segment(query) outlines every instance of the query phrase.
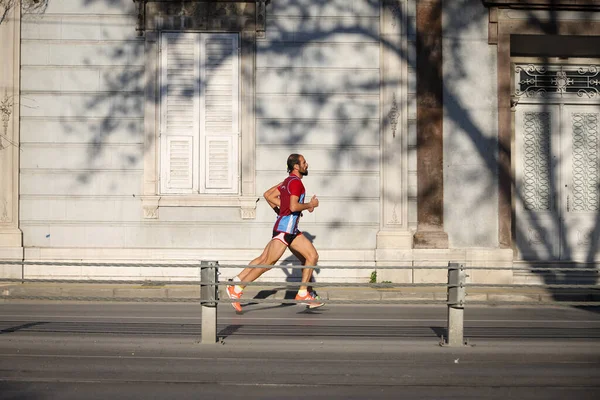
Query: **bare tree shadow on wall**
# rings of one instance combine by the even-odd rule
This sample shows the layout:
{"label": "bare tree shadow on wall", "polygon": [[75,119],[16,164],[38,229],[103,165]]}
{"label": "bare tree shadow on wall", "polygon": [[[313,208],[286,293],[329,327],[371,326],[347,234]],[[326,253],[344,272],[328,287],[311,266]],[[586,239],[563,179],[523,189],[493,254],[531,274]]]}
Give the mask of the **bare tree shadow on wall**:
{"label": "bare tree shadow on wall", "polygon": [[[444,102],[445,110],[459,129],[465,133],[488,171],[493,176],[498,172],[500,183],[500,196],[505,204],[511,204],[511,198],[516,202],[525,203],[524,194],[518,185],[512,170],[511,161],[516,162],[511,151],[511,141],[505,138],[501,141],[485,132],[467,107],[461,101],[458,92],[462,92],[472,81],[472,70],[467,70],[464,60],[467,42],[450,38],[446,40],[452,46],[445,46],[445,60],[452,60],[452,68],[447,68],[444,91]],[[565,262],[551,256],[555,250],[549,241],[544,242],[545,248],[536,250],[528,240],[513,244],[518,253],[528,255],[524,261],[536,268],[531,270],[547,285],[598,285],[597,263],[598,243],[600,224],[600,208],[595,215],[595,224],[589,237],[596,238],[589,241],[587,254],[581,262],[570,262],[574,254],[574,248],[564,239],[569,229],[565,224],[564,218],[554,218],[551,227],[546,227],[533,211],[524,213],[531,222],[531,227],[542,236],[549,237],[558,232],[562,233],[560,246],[562,250]],[[524,11],[527,16],[527,24],[545,35],[554,35],[559,32],[558,5],[553,5],[548,11],[536,10]],[[465,10],[470,0],[460,0],[452,3],[447,3],[447,7],[454,7],[455,12],[448,13],[448,26],[459,27],[457,34],[476,27],[472,22],[479,18],[469,18],[470,14],[457,11]],[[557,287],[548,289],[556,300],[591,300],[598,295],[596,289],[585,290],[574,297],[571,289]],[[548,198],[555,199],[560,196],[558,184],[553,178],[557,176],[563,154],[551,165]],[[527,237],[528,233],[518,226],[513,213],[512,226],[512,241],[518,237]],[[582,268],[590,271],[545,271],[538,269],[555,266]],[[583,32],[591,21],[592,13],[581,13],[580,25]],[[481,197],[475,202],[483,204],[488,200],[489,191],[481,191]],[[542,59],[542,64],[550,62],[549,54],[535,54]],[[541,112],[549,112],[549,104],[545,103]],[[565,56],[562,54],[552,54],[552,56]],[[480,12],[487,14],[487,9]],[[499,91],[504,89],[498,86]]]}
{"label": "bare tree shadow on wall", "polygon": [[[267,39],[257,43],[257,55],[263,63],[257,76],[257,100],[254,108],[256,127],[256,144],[269,152],[291,153],[306,149],[319,151],[321,169],[312,169],[312,175],[326,191],[319,196],[323,200],[367,201],[372,195],[365,187],[379,188],[379,166],[383,160],[380,154],[380,129],[390,126],[389,118],[380,119],[379,93],[382,86],[408,87],[410,83],[403,78],[382,82],[380,71],[370,75],[358,62],[370,54],[380,55],[380,47],[391,50],[413,70],[418,67],[410,51],[380,35],[379,20],[380,1],[366,0],[361,5],[366,11],[362,14],[351,10],[350,2],[313,0],[308,8],[306,1],[288,0],[286,14],[270,14],[267,29]],[[117,68],[102,69],[107,90],[99,90],[80,106],[94,117],[83,127],[71,118],[62,118],[65,131],[81,138],[87,149],[85,162],[72,184],[80,194],[97,195],[91,187],[104,162],[103,157],[111,157],[116,174],[100,177],[111,194],[134,196],[141,193],[136,180],[142,176],[144,153],[156,150],[149,136],[144,137],[144,76],[160,76],[156,71],[151,71],[144,50],[144,38],[116,42],[104,53]],[[510,143],[500,142],[497,136],[488,132],[462,94],[462,90],[476,80],[476,75],[464,61],[473,56],[466,48],[471,42],[463,40],[483,20],[487,25],[487,9],[475,0],[443,1],[446,24],[455,32],[445,32],[444,62],[453,67],[445,68],[443,99],[446,117],[458,128],[454,134],[446,133],[445,142],[463,134],[478,161],[477,169],[464,174],[463,178],[480,189],[470,202],[460,205],[463,215],[486,215],[483,209],[501,180],[499,196],[509,205],[513,197],[522,202],[522,193],[518,192],[510,165],[511,155]],[[598,250],[598,240],[591,240],[585,263],[578,264],[590,269],[590,274],[569,273],[541,275],[545,283],[580,281],[598,284],[595,259]],[[555,9],[550,9],[542,19],[540,11],[527,11],[530,25],[550,36],[558,31],[558,17]],[[357,56],[344,59],[342,76],[334,79],[324,73],[313,73],[320,66],[335,65],[343,52]],[[397,24],[406,24],[405,33],[410,36],[416,32],[414,19],[401,6],[393,12]],[[331,234],[348,228],[349,224],[333,215],[324,217]],[[129,0],[81,0],[87,7],[98,3],[132,8]],[[261,89],[262,78],[285,83],[276,93]],[[325,15],[345,16],[343,24],[321,24],[318,17]],[[538,253],[534,258],[539,266],[553,261]],[[596,214],[593,238],[599,237],[600,211]],[[592,12],[581,21],[582,29],[592,19]],[[287,279],[298,279],[296,269],[288,273]],[[279,173],[274,169],[260,171],[264,176]],[[543,225],[532,216],[533,224],[543,232]],[[553,230],[568,229],[559,220]],[[87,59],[79,65],[93,67],[93,60]],[[433,188],[422,188],[421,193],[437,193]],[[132,16],[130,29],[134,35],[136,21]],[[421,39],[414,37],[415,47],[423,46]],[[123,177],[131,172],[133,179],[125,182]],[[551,195],[557,195],[557,187],[551,186]],[[552,290],[557,298],[563,294],[559,290]],[[290,257],[283,262],[293,263],[296,257]],[[295,25],[290,28],[290,14]],[[272,2],[269,13],[278,3]],[[569,253],[569,244],[563,244]]]}
{"label": "bare tree shadow on wall", "polygon": [[27,13],[31,14],[36,13],[44,13],[47,8],[49,0],[4,0],[0,0],[0,25],[4,22],[7,17],[9,13],[14,7],[18,7],[20,1],[20,5],[23,13]]}

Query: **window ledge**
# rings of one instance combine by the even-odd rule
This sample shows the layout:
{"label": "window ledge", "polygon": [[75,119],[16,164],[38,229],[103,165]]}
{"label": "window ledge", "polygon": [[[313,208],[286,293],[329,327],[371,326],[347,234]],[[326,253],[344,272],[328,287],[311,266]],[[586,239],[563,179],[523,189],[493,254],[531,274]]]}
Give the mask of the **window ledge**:
{"label": "window ledge", "polygon": [[159,215],[158,211],[160,207],[239,207],[242,219],[256,219],[256,205],[259,199],[257,196],[237,196],[233,195],[229,196],[215,195],[157,195],[155,196],[142,196],[142,206],[145,219],[158,219]]}

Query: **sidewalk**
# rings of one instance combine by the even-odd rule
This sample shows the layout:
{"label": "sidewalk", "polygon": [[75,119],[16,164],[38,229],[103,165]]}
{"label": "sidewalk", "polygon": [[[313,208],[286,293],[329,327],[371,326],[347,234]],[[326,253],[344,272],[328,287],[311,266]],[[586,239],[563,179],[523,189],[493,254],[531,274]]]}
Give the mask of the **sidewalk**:
{"label": "sidewalk", "polygon": [[[151,283],[135,285],[129,284],[93,284],[71,283],[0,283],[0,300],[14,300],[32,297],[42,300],[70,300],[85,301],[88,297],[95,301],[107,300],[142,299],[149,301],[164,301],[186,299],[192,301],[200,298],[200,288],[196,285],[155,285]],[[525,287],[521,288],[467,288],[466,301],[498,303],[503,302],[528,302],[541,303],[567,301],[600,301],[600,289],[565,289],[552,291],[542,288]],[[446,288],[419,287],[415,288],[399,288],[387,289],[340,287],[319,287],[315,288],[323,300],[356,301],[364,300],[388,302],[399,301],[446,301]],[[272,299],[281,300],[294,298],[296,288],[286,289],[284,283],[278,287],[249,286],[244,293],[243,299]],[[227,299],[223,285],[219,289],[221,299]]]}

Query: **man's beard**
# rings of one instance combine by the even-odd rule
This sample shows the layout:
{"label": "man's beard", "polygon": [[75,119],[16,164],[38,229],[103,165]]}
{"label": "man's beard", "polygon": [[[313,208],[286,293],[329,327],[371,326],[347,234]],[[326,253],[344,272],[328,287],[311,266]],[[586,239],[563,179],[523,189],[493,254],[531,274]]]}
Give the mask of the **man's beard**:
{"label": "man's beard", "polygon": [[300,171],[300,173],[303,177],[304,176],[308,175],[308,170],[304,170],[306,171]]}

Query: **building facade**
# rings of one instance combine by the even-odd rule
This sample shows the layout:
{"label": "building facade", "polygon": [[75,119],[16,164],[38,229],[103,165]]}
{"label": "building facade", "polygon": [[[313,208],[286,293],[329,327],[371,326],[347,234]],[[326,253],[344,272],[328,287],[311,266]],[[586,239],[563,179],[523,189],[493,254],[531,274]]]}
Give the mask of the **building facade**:
{"label": "building facade", "polygon": [[[320,207],[302,218],[301,227],[319,250],[322,280],[365,280],[378,266],[445,266],[450,260],[483,267],[586,263],[592,265],[600,256],[599,162],[598,117],[600,113],[600,2],[588,0],[545,1],[429,0],[237,0],[205,1],[7,0],[0,28],[3,62],[0,85],[3,124],[0,151],[0,258],[33,261],[63,261],[194,262],[213,259],[227,265],[246,264],[260,252],[269,239],[275,215],[261,197],[263,192],[286,176],[285,160],[291,152],[305,155],[311,172],[304,181],[308,194],[318,194]],[[185,278],[185,270],[76,268],[70,269],[39,266],[0,267],[4,276],[131,277]],[[378,270],[380,279],[398,282],[446,281],[445,270],[409,270]],[[470,279],[479,282],[510,282],[527,278],[527,273],[491,270],[474,272]],[[364,270],[327,270],[327,265],[365,266]],[[283,264],[295,261],[287,253]]]}

